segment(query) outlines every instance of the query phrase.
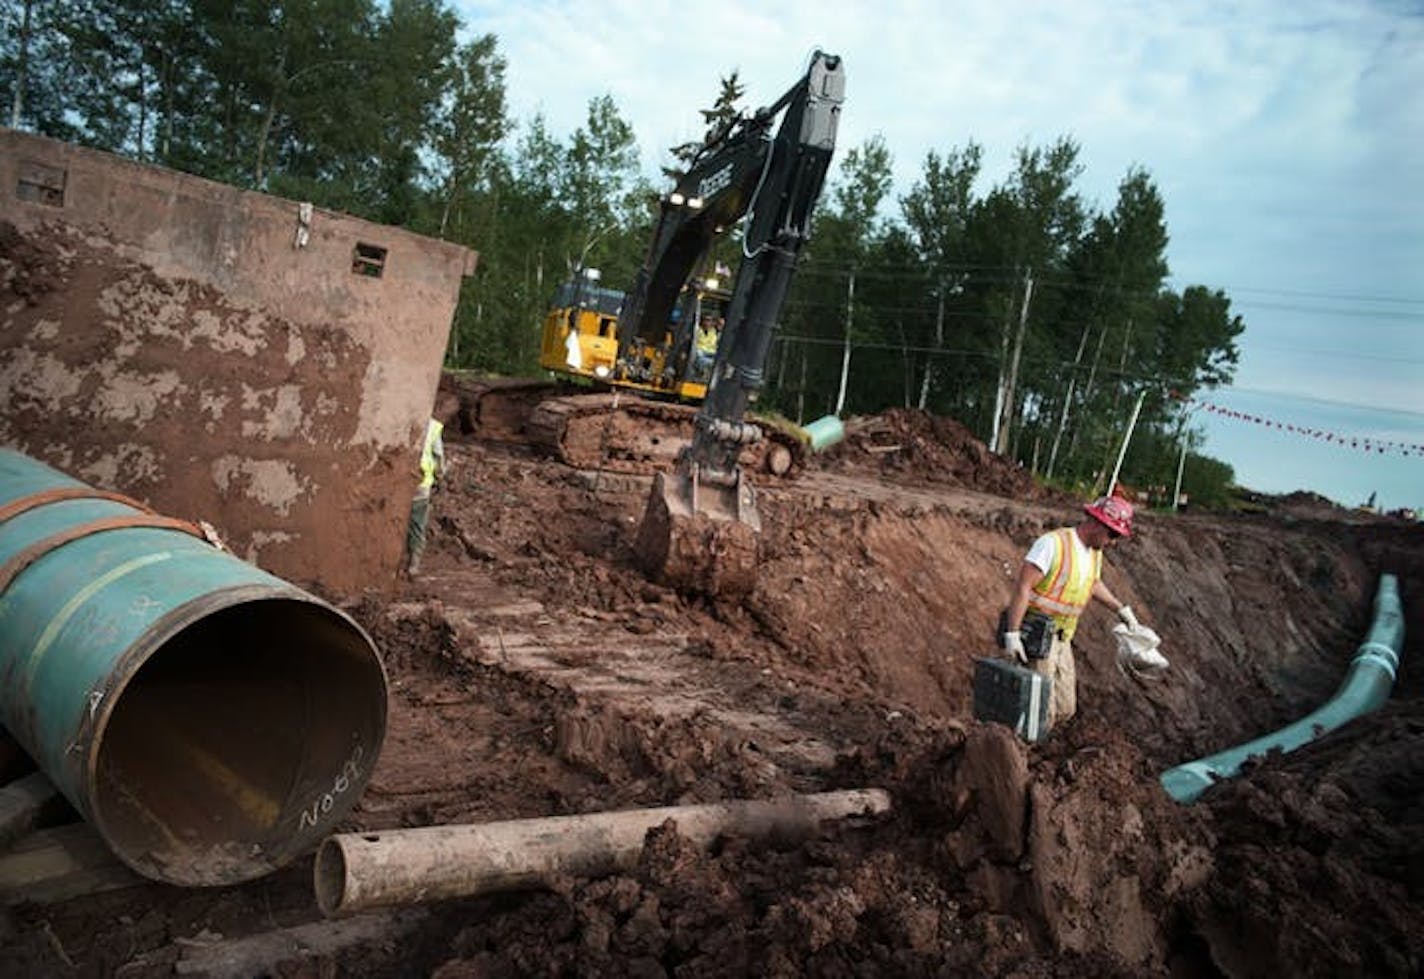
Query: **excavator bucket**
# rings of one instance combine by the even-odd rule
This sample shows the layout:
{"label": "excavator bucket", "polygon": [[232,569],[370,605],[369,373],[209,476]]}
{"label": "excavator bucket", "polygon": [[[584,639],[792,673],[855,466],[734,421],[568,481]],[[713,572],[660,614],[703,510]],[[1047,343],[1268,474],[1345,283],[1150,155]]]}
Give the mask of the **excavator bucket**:
{"label": "excavator bucket", "polygon": [[695,466],[689,474],[656,474],[635,545],[636,557],[650,577],[681,590],[701,592],[713,596],[747,595],[755,585],[760,531],[760,521],[752,485],[738,474],[735,485],[721,486],[699,480]]}

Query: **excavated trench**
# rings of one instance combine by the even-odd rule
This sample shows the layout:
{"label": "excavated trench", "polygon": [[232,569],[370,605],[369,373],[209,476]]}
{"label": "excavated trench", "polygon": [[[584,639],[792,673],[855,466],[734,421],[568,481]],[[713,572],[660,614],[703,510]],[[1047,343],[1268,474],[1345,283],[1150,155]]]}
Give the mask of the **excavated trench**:
{"label": "excavated trench", "polygon": [[[580,472],[528,450],[523,424],[546,385],[495,381],[483,439],[453,440],[453,471],[436,497],[429,573],[418,582],[322,597],[347,610],[375,639],[390,677],[388,732],[377,769],[342,830],[371,831],[881,786],[894,801],[887,818],[835,826],[809,845],[730,838],[704,853],[667,825],[651,834],[636,868],[597,879],[563,879],[550,888],[327,923],[315,908],[310,857],[243,886],[195,889],[145,882],[112,866],[63,805],[47,812],[49,848],[0,851],[0,975],[86,975],[627,976],[1411,976],[1424,974],[1424,579],[1424,528],[1346,512],[1301,494],[1271,502],[1259,516],[1144,516],[1138,536],[1108,557],[1108,583],[1162,635],[1173,670],[1157,684],[1126,678],[1113,667],[1106,617],[1091,613],[1079,635],[1079,716],[1033,748],[971,717],[971,679],[1023,551],[1038,532],[1075,519],[1077,506],[991,453],[956,421],[903,410],[846,422],[846,441],[785,480],[758,478],[765,533],[756,588],[738,600],[692,597],[647,581],[633,561],[633,530],[649,492],[639,468],[604,459],[610,429],[589,427]],[[1376,578],[1384,571],[1399,575],[1406,626],[1401,672],[1390,704],[1289,755],[1262,758],[1190,807],[1171,802],[1156,780],[1163,769],[1274,729],[1314,708],[1339,684],[1367,624]],[[10,326],[92,347],[78,291],[107,289],[112,270],[0,228]],[[205,379],[287,377],[295,348],[269,345],[238,361],[175,332],[148,353]],[[77,864],[46,891],[19,885],[20,864],[45,853]],[[144,437],[181,450],[193,435],[185,413],[151,417]],[[362,376],[360,357],[329,330],[308,335],[349,378]],[[122,441],[82,411],[75,445]],[[27,769],[13,744],[0,739],[0,785]],[[69,424],[21,399],[12,425]],[[139,415],[160,402],[140,385],[113,411]],[[143,269],[129,299],[174,291]],[[23,395],[35,374],[13,362],[0,367]],[[219,310],[216,293],[188,296],[194,316]],[[249,433],[217,425],[206,437],[246,442]],[[141,316],[124,327],[153,342],[156,332]],[[333,383],[326,369],[303,382],[308,394]],[[335,525],[309,528],[319,540],[340,538]]]}
{"label": "excavated trench", "polygon": [[[945,423],[892,413],[788,485],[763,487],[764,555],[757,587],[743,602],[712,602],[651,584],[637,572],[630,547],[646,483],[571,470],[515,447],[471,441],[451,445],[454,471],[436,500],[428,576],[394,595],[349,596],[343,604],[382,649],[392,688],[387,744],[368,790],[345,828],[374,830],[720,800],[873,785],[891,792],[894,812],[873,824],[832,827],[818,842],[794,847],[733,838],[703,853],[667,826],[651,835],[636,869],[597,880],[568,879],[549,891],[450,902],[382,920],[374,936],[263,959],[270,974],[494,976],[549,975],[991,975],[1120,976],[1415,975],[1424,967],[1424,780],[1419,658],[1424,627],[1424,537],[1418,527],[1283,513],[1252,518],[1145,516],[1137,539],[1109,556],[1108,581],[1162,636],[1174,669],[1160,684],[1129,679],[1113,668],[1107,615],[1092,612],[1079,635],[1079,717],[1030,750],[1001,727],[972,721],[970,682],[1023,551],[1036,533],[1074,518],[1072,501],[1012,490],[1020,476]],[[261,882],[213,893],[149,886],[12,909],[4,951],[29,974],[62,972],[67,958],[81,974],[165,975],[257,935],[321,926],[310,897],[310,860]],[[1331,694],[1364,631],[1379,571],[1399,573],[1407,622],[1401,681],[1389,706],[1289,756],[1264,759],[1190,808],[1170,801],[1156,781],[1161,769],[1280,726]]]}

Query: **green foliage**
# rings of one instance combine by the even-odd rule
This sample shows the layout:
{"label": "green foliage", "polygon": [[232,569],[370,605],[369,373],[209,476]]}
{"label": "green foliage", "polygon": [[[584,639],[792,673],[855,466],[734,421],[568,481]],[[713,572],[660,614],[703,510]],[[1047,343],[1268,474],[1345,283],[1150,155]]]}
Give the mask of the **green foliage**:
{"label": "green foliage", "polygon": [[[457,241],[479,252],[478,272],[463,285],[446,362],[514,375],[535,372],[540,323],[555,287],[579,267],[598,266],[605,286],[628,287],[646,253],[656,195],[639,162],[634,129],[607,94],[590,101],[584,123],[568,136],[552,133],[543,118],[509,118],[503,57],[493,34],[459,36],[460,22],[448,0],[0,0],[0,108],[26,129]],[[1201,285],[1168,289],[1166,207],[1150,173],[1135,166],[1124,175],[1111,209],[1099,213],[1077,193],[1080,147],[1071,137],[1018,148],[1011,172],[993,187],[981,187],[983,148],[973,141],[925,156],[918,178],[898,201],[892,197],[892,151],[881,136],[841,151],[784,309],[760,406],[803,421],[838,409],[866,413],[901,404],[955,417],[1048,480],[1086,488],[1105,486],[1134,404],[1143,405],[1121,478],[1134,487],[1172,485],[1185,443],[1184,486],[1196,504],[1226,501],[1231,469],[1194,451],[1200,439],[1188,426],[1182,398],[1230,381],[1244,324],[1223,292]],[[733,70],[702,117],[711,136],[739,117],[744,88]],[[738,230],[732,228],[713,256],[735,265]],[[697,147],[674,150],[683,163]]]}
{"label": "green foliage", "polygon": [[952,149],[942,156],[931,150],[926,156],[922,177],[900,201],[905,222],[917,246],[919,260],[934,268],[939,276],[955,281],[961,280],[969,259],[968,229],[974,208],[973,188],[982,168],[982,147],[971,141],[962,150]]}
{"label": "green foliage", "polygon": [[597,264],[605,270],[625,274],[631,270],[616,261],[623,253],[608,246],[620,230],[640,226],[646,219],[646,199],[651,193],[642,179],[633,127],[622,117],[611,97],[607,95],[590,100],[585,125],[575,131],[565,152],[559,176],[561,199],[569,216],[574,235],[569,242],[568,263],[570,270]]}
{"label": "green foliage", "polygon": [[495,36],[486,34],[459,49],[450,68],[450,83],[432,128],[432,150],[439,162],[441,210],[437,233],[443,236],[450,222],[451,215],[464,200],[494,186],[490,169],[509,126],[504,85],[505,59],[498,54]]}
{"label": "green foliage", "polygon": [[[684,143],[671,149],[672,156],[682,164],[690,164],[703,146],[724,134],[741,115],[740,103],[745,93],[744,87],[739,79],[739,73],[734,70],[730,75],[721,77],[719,95],[711,108],[699,110],[707,127],[703,141]],[[675,180],[682,175],[679,171],[665,170],[665,175]]]}
{"label": "green foliage", "polygon": [[[874,162],[889,157],[857,148],[845,154],[830,204],[823,204],[809,256],[784,319],[785,328],[766,401],[795,417],[814,417],[836,403],[847,335],[852,343],[846,411],[873,411],[894,404],[915,405],[958,418],[990,442],[999,417],[1006,437],[1000,448],[1054,483],[1104,490],[1137,396],[1143,404],[1121,478],[1132,486],[1172,484],[1182,441],[1182,396],[1229,381],[1237,359],[1234,340],[1243,327],[1224,294],[1193,285],[1179,295],[1165,287],[1167,232],[1163,199],[1146,171],[1135,167],[1123,177],[1115,204],[1108,213],[1091,212],[1073,187],[1081,172],[1078,144],[1065,137],[1044,148],[1020,147],[1014,171],[999,185],[977,193],[982,151],[976,143],[926,156],[921,177],[901,199],[899,216],[883,218]],[[1230,471],[1192,453],[1184,479],[1196,481],[1200,500],[1221,499]]]}
{"label": "green foliage", "polygon": [[1233,468],[1220,460],[1189,452],[1183,468],[1182,492],[1188,496],[1190,506],[1214,509],[1226,508],[1230,504],[1235,477]]}

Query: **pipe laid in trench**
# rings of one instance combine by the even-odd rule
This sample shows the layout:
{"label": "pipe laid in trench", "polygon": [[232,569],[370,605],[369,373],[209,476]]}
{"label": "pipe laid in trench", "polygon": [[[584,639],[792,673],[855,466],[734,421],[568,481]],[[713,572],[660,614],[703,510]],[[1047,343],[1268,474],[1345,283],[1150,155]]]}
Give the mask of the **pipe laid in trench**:
{"label": "pipe laid in trench", "polygon": [[1177,802],[1192,803],[1216,781],[1235,776],[1248,758],[1275,750],[1289,752],[1339,727],[1354,718],[1377,709],[1387,701],[1395,681],[1404,637],[1404,624],[1397,580],[1393,574],[1381,575],[1374,604],[1374,619],[1366,639],[1359,647],[1346,677],[1332,698],[1310,714],[1275,732],[1204,758],[1174,767],[1159,776],[1162,786]]}
{"label": "pipe laid in trench", "polygon": [[153,513],[137,501],[92,488],[15,451],[0,449],[0,721],[122,861],[144,876],[181,886],[228,885],[262,876],[315,846],[353,806],[371,774],[385,733],[387,681],[371,639],[346,615],[310,594],[210,545],[192,525]]}
{"label": "pipe laid in trench", "polygon": [[330,836],[320,847],[313,872],[318,907],[328,916],[387,906],[403,905],[546,886],[559,876],[600,876],[636,865],[647,831],[673,818],[679,834],[704,848],[725,832],[754,837],[805,838],[817,832],[824,821],[889,811],[890,796],[877,788],[793,796],[777,800],[740,801],[519,820],[484,824],[443,826]]}

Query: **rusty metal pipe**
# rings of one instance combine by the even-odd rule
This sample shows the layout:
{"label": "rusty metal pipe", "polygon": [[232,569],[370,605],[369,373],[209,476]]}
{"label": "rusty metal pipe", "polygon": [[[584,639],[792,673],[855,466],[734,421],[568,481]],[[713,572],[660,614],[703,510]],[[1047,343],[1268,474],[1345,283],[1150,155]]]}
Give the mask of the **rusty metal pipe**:
{"label": "rusty metal pipe", "polygon": [[824,821],[884,813],[891,807],[888,793],[878,789],[857,789],[764,800],[678,806],[488,823],[333,835],[320,846],[313,873],[317,902],[327,916],[386,906],[404,905],[545,886],[558,876],[598,877],[636,864],[647,832],[672,818],[680,834],[703,848],[725,833],[761,838],[804,838],[817,832]]}
{"label": "rusty metal pipe", "polygon": [[261,876],[316,846],[351,808],[369,777],[385,734],[387,678],[371,639],[348,616],[314,596],[211,545],[190,524],[151,513],[142,503],[95,490],[19,453],[0,449],[0,721],[124,863],[149,878],[181,885],[228,885]]}

